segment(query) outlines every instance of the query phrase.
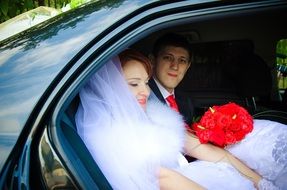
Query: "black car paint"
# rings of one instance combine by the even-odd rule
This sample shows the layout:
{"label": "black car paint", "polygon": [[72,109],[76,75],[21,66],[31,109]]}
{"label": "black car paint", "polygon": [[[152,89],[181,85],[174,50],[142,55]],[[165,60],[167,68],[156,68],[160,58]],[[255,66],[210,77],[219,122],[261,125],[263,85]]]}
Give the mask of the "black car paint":
{"label": "black car paint", "polygon": [[[1,94],[0,105],[2,112],[0,119],[1,124],[0,133],[14,134],[19,135],[23,127],[31,114],[37,103],[42,101],[41,97],[48,95],[55,84],[61,82],[60,77],[65,73],[87,48],[87,44],[107,28],[116,20],[126,15],[125,2],[118,3],[117,5],[107,3],[100,3],[92,4],[58,16],[46,22],[36,26],[13,37],[3,41],[0,44],[0,60],[2,60],[0,78],[0,87]],[[92,27],[94,22],[98,24],[99,21],[106,23],[99,25],[102,27]],[[8,112],[11,107],[15,107],[11,114]],[[141,4],[134,3],[135,8]],[[107,15],[114,19],[111,22]],[[10,123],[14,124],[14,129],[12,125],[7,125]],[[13,145],[12,139],[10,144]],[[123,7],[119,5],[123,3]]]}

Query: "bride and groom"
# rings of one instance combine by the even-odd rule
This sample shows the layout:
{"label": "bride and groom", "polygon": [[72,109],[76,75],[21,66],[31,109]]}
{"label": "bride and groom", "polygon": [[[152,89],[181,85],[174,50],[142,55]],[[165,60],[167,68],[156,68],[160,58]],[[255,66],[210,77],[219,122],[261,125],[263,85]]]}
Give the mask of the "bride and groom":
{"label": "bride and groom", "polygon": [[[286,145],[282,138],[286,138],[286,126],[270,121],[254,121],[254,132],[238,145],[230,147],[229,151],[246,163],[249,167],[257,171],[260,175],[250,169],[227,151],[211,145],[201,145],[197,139],[185,130],[184,126],[188,123],[190,114],[184,114],[183,119],[180,115],[158,102],[148,101],[149,94],[148,81],[151,76],[151,69],[148,59],[131,50],[128,50],[120,54],[119,58],[112,59],[96,73],[92,77],[80,92],[81,103],[76,116],[76,123],[79,134],[113,188],[118,189],[197,189],[205,188],[210,189],[258,189],[277,189],[270,181],[280,186],[284,179],[284,172],[286,172],[286,156],[282,151]],[[158,90],[170,95],[175,87],[182,79],[190,64],[190,53],[180,45],[166,44],[159,46],[158,53],[154,53],[153,61],[154,65],[155,85],[161,84]],[[189,154],[197,159],[206,161],[186,162],[181,152]],[[260,144],[267,135],[269,144]],[[166,75],[170,78],[165,83],[161,83],[161,77],[166,79]],[[267,150],[261,152],[257,150],[264,145]],[[179,112],[188,109],[178,105]],[[258,160],[265,157],[265,160]]]}

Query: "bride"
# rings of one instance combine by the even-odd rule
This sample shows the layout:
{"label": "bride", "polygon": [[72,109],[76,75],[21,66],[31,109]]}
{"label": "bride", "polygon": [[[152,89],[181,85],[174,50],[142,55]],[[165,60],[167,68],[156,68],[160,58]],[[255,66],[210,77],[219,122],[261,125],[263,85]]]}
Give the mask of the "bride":
{"label": "bride", "polygon": [[[225,150],[209,144],[200,144],[199,140],[191,134],[185,131],[184,124],[180,115],[159,102],[147,101],[150,91],[147,83],[151,73],[151,67],[148,59],[137,52],[132,50],[126,50],[117,57],[110,60],[95,74],[91,78],[79,93],[81,101],[76,116],[76,123],[78,132],[96,162],[111,185],[115,189],[222,189],[278,189],[271,182],[252,170]],[[240,158],[245,159],[240,148],[230,147],[230,151]],[[188,164],[181,153],[187,154],[200,160]],[[242,141],[243,152],[248,152],[248,144]],[[254,160],[250,163],[257,163],[259,170],[261,160]],[[271,121],[263,121],[257,125],[263,125]],[[272,162],[264,167],[275,167]],[[262,160],[263,165],[269,161]],[[257,148],[262,145],[252,145]],[[284,165],[286,171],[286,161]]]}

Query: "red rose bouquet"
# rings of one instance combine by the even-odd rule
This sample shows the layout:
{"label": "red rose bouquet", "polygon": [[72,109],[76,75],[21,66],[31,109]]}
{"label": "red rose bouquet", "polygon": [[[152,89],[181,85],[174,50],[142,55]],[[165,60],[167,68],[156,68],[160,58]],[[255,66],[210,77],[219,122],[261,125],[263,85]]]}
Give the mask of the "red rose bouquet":
{"label": "red rose bouquet", "polygon": [[214,144],[220,147],[224,147],[227,145],[233,144],[241,140],[249,133],[253,130],[253,119],[251,115],[242,107],[234,103],[230,103],[220,106],[214,106],[209,108],[209,110],[204,113],[199,122],[192,124],[192,128],[199,139],[201,143],[205,143],[209,142]]}

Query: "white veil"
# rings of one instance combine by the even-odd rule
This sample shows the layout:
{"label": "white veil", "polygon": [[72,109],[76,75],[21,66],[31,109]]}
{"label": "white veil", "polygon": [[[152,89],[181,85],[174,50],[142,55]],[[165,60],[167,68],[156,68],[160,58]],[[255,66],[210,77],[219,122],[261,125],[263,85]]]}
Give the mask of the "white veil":
{"label": "white veil", "polygon": [[[120,63],[117,56],[109,61],[98,71],[92,76],[85,86],[79,92],[81,102],[75,117],[78,132],[96,162],[111,185],[115,189],[159,189],[157,177],[157,172],[160,165],[171,167],[176,166],[177,154],[182,148],[184,135],[184,131],[182,122],[178,115],[161,105],[149,106],[153,111],[149,114],[156,119],[151,119],[147,113],[143,110],[129,90],[126,82],[123,77]],[[175,120],[165,120],[162,124],[163,117],[177,118]],[[162,116],[153,116],[160,112],[164,115]],[[162,110],[166,110],[164,114]]]}

